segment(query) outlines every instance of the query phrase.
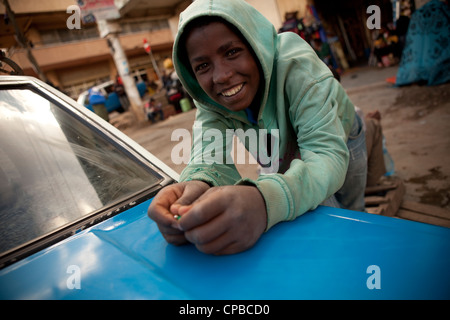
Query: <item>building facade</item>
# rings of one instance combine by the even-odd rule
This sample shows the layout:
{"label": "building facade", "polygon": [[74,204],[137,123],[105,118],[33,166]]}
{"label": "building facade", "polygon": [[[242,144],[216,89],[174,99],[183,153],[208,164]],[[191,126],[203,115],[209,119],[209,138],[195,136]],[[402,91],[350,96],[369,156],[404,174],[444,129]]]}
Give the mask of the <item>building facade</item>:
{"label": "building facade", "polygon": [[[27,40],[29,48],[47,80],[63,90],[75,99],[81,92],[97,83],[115,79],[118,73],[107,39],[101,38],[96,22],[83,24],[78,28],[68,28],[68,21],[74,13],[67,9],[77,3],[75,0],[8,0],[17,24]],[[368,59],[372,45],[372,31],[367,29],[366,22],[368,15],[366,11],[369,5],[377,5],[381,10],[381,19],[383,25],[393,20],[392,0],[347,0],[343,1],[321,0],[246,0],[268,18],[278,30],[285,20],[286,13],[295,12],[298,17],[320,26],[322,33],[333,46],[339,66],[344,69]],[[117,21],[122,29],[119,36],[121,45],[127,57],[131,74],[143,75],[149,80],[158,80],[150,58],[143,46],[143,40],[147,39],[159,69],[164,70],[163,61],[170,56],[178,21],[179,13],[190,4],[192,0],[152,0],[148,1],[130,0],[116,0],[115,4],[119,4],[121,17]],[[37,76],[37,72],[28,58],[26,50],[17,43],[16,31],[5,11],[5,7],[0,3],[0,13],[3,17],[0,21],[0,48],[6,49],[7,55],[19,64],[26,74]],[[427,0],[417,0],[419,7]]]}

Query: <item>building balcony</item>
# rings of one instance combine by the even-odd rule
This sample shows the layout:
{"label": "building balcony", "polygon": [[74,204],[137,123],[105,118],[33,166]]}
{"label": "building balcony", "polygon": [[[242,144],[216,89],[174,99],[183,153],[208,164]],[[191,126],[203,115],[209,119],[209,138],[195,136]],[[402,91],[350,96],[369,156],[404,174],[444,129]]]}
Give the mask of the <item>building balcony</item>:
{"label": "building balcony", "polygon": [[[43,71],[47,71],[80,65],[88,64],[109,59],[110,55],[110,51],[106,39],[99,38],[80,41],[40,46],[33,47],[32,52]],[[146,38],[151,46],[154,52],[170,49],[173,43],[173,37],[169,28],[150,32],[143,32],[121,35],[119,38],[123,48],[127,55],[135,55],[144,53],[143,44],[143,39]],[[14,53],[11,58],[21,66],[24,71],[32,68],[23,49]]]}

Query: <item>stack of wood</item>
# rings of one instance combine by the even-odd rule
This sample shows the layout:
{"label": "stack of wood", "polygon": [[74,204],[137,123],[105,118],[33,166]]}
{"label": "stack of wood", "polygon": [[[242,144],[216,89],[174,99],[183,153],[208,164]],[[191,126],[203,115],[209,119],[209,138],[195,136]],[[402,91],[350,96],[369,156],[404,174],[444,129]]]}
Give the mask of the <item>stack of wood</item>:
{"label": "stack of wood", "polygon": [[446,209],[437,206],[429,205],[411,201],[403,201],[403,197],[405,193],[405,187],[403,181],[397,177],[390,177],[382,181],[379,185],[371,187],[367,187],[365,193],[366,211],[373,214],[378,214],[386,216],[396,217],[416,221],[450,228],[450,211]]}

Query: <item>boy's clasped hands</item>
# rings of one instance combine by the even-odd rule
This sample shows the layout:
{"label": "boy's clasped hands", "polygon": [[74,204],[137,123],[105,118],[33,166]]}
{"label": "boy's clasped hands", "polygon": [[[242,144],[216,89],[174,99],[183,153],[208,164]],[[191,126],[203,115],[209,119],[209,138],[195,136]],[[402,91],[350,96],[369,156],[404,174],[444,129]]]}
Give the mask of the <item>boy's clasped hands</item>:
{"label": "boy's clasped hands", "polygon": [[207,183],[198,180],[182,182],[166,187],[159,192],[150,205],[148,212],[149,217],[157,223],[160,231],[167,242],[176,245],[181,245],[189,242],[193,244],[201,251],[205,253],[218,255],[238,253],[252,247],[266,229],[267,217],[264,199],[258,189],[253,186],[233,186],[210,187]]}

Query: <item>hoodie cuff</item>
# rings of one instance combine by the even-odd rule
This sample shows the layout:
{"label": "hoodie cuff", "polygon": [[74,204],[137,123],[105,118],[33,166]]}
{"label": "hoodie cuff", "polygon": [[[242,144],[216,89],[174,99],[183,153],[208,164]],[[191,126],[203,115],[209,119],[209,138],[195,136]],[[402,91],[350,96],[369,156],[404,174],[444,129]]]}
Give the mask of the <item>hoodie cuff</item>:
{"label": "hoodie cuff", "polygon": [[215,178],[208,174],[203,171],[197,172],[194,171],[192,174],[186,174],[181,176],[179,180],[179,182],[197,180],[202,181],[206,183],[211,187],[218,186],[220,185]]}
{"label": "hoodie cuff", "polygon": [[237,184],[244,185],[255,185],[261,193],[265,201],[267,216],[267,226],[265,231],[267,231],[276,224],[283,221],[290,220],[289,217],[294,216],[290,212],[293,207],[293,200],[290,196],[289,190],[285,190],[287,188],[277,175],[266,175],[268,176],[261,175],[258,180],[244,179],[240,180]]}

